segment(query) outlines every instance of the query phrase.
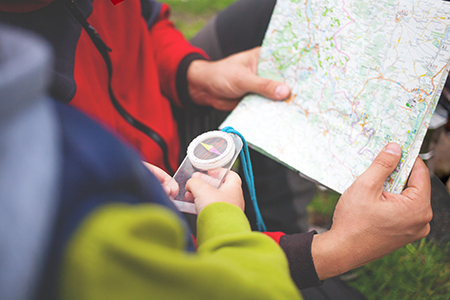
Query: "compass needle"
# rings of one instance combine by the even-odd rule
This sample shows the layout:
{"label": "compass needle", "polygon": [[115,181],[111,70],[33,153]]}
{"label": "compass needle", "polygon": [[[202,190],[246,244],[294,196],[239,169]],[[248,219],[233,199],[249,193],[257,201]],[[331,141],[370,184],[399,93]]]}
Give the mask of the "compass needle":
{"label": "compass needle", "polygon": [[219,155],[221,155],[221,154],[214,146],[203,143],[201,143],[202,146],[210,152],[215,153]]}

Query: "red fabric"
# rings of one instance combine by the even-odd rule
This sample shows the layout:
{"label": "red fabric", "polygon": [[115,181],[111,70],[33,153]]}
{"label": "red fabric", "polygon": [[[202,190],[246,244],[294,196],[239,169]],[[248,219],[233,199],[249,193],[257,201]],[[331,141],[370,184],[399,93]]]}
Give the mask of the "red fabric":
{"label": "red fabric", "polygon": [[263,234],[265,234],[274,240],[275,242],[279,244],[280,238],[286,234],[282,232],[263,232]]}
{"label": "red fabric", "polygon": [[[140,0],[129,0],[116,7],[108,1],[93,1],[93,11],[87,20],[92,24],[108,47],[112,49],[110,55],[113,67],[112,88],[118,100],[131,115],[157,132],[167,143],[169,150],[169,159],[173,169],[177,168],[179,156],[179,142],[176,124],[172,116],[169,97],[180,105],[176,91],[176,73],[179,63],[187,54],[195,52],[202,53],[202,51],[190,45],[178,31],[173,28],[173,24],[168,20],[169,12],[168,6],[163,6],[160,16],[155,25],[149,31],[145,21],[141,16]],[[146,161],[165,169],[161,150],[155,142],[128,124],[116,111],[112,106],[108,92],[108,73],[104,62],[100,54],[85,31],[82,30],[76,51],[74,75],[77,86],[77,91],[71,103],[93,117],[106,123],[138,149]]]}
{"label": "red fabric", "polygon": [[196,237],[192,234],[191,233],[191,237],[194,244],[194,246],[197,250],[197,244]]}
{"label": "red fabric", "polygon": [[[176,89],[175,72],[180,62],[187,53],[186,44],[187,43],[181,32],[175,29],[173,23],[169,21],[170,9],[168,5],[163,4],[161,13],[158,20],[150,32],[152,40],[158,41],[154,46],[155,59],[157,66],[159,78],[165,84],[162,84],[162,91],[164,95],[171,99],[174,99],[179,107],[181,104],[176,93]],[[196,52],[206,56],[202,51],[197,50]],[[194,52],[190,48],[188,52]]]}
{"label": "red fabric", "polygon": [[115,5],[125,0],[111,0],[111,2]]}

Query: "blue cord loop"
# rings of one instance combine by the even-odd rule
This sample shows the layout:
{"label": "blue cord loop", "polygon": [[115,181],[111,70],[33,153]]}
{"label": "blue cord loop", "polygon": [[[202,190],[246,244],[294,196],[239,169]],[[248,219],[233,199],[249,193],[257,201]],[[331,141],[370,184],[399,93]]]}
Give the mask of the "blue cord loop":
{"label": "blue cord loop", "polygon": [[252,167],[247,143],[245,139],[241,134],[232,127],[228,126],[221,130],[228,133],[232,133],[238,135],[241,139],[243,143],[243,147],[241,153],[240,151],[240,156],[244,172],[245,177],[248,187],[252,203],[255,211],[256,217],[256,223],[259,231],[267,231],[266,227],[261,214],[259,208],[257,201],[255,188]]}

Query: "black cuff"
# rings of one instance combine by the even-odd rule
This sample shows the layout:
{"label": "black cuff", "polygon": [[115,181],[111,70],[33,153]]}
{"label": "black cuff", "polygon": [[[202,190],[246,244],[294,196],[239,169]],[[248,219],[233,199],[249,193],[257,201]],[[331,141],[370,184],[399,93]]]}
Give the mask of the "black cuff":
{"label": "black cuff", "polygon": [[183,107],[188,109],[201,110],[205,109],[209,110],[211,108],[204,106],[200,106],[193,103],[189,93],[187,78],[187,72],[189,67],[191,63],[195,60],[201,59],[202,61],[207,59],[199,53],[191,53],[184,57],[179,64],[176,76],[176,86],[178,97]]}
{"label": "black cuff", "polygon": [[308,233],[301,233],[289,235],[285,235],[281,237],[279,244],[284,251],[287,257],[292,278],[299,289],[307,288],[321,285],[323,281],[320,281],[316,272],[311,252],[311,247],[313,235],[317,233],[315,230]]}

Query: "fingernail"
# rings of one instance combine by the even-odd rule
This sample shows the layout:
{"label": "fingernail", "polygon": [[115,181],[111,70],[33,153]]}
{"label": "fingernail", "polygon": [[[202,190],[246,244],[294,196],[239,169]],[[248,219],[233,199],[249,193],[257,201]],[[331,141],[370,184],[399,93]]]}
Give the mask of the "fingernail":
{"label": "fingernail", "polygon": [[396,155],[400,155],[402,153],[402,149],[401,148],[398,144],[394,143],[389,143],[391,144],[386,145],[384,149],[385,152],[390,153]]}
{"label": "fingernail", "polygon": [[278,86],[277,87],[275,91],[275,92],[277,99],[283,99],[288,97],[290,91],[288,87],[285,85],[283,84]]}

